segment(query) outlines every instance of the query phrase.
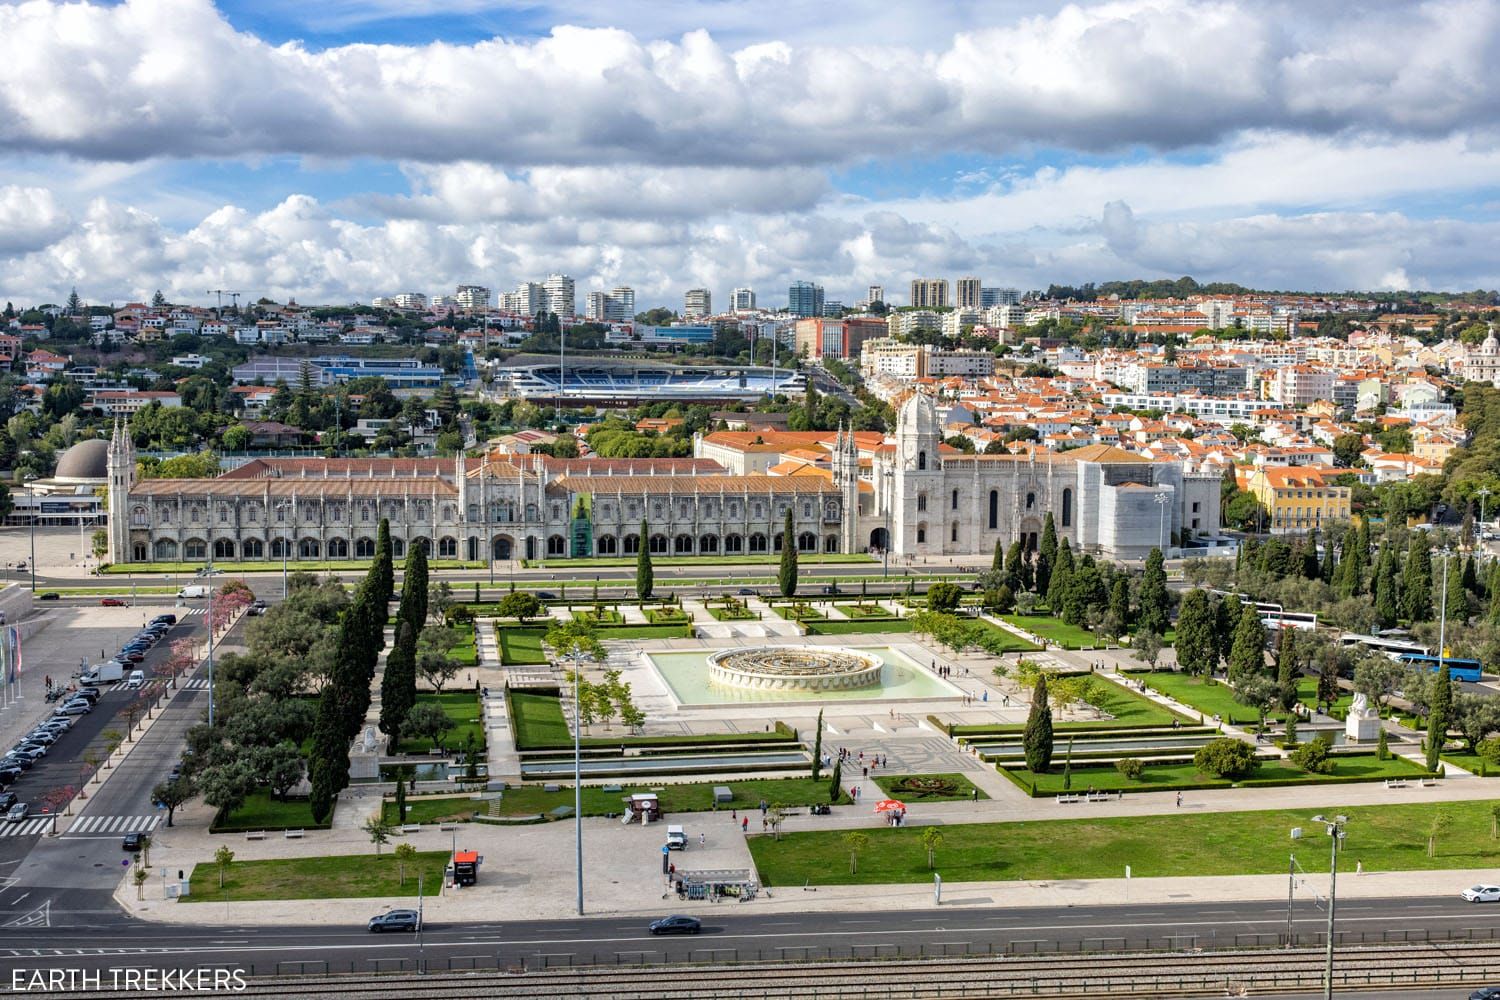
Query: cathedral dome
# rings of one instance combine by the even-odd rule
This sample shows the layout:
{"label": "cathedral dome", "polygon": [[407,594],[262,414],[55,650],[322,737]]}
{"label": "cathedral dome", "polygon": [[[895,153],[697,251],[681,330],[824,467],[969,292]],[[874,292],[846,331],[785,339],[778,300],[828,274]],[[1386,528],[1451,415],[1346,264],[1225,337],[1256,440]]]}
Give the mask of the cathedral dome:
{"label": "cathedral dome", "polygon": [[94,481],[105,482],[108,478],[109,442],[97,438],[78,442],[63,453],[57,461],[54,478],[60,480],[81,482]]}

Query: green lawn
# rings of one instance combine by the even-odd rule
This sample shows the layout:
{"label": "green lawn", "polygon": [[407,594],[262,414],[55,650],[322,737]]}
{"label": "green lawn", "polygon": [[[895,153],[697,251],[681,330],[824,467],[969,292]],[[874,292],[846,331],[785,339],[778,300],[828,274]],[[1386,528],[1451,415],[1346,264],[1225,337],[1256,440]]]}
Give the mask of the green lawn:
{"label": "green lawn", "polygon": [[188,902],[221,902],[230,901],[417,896],[417,875],[422,875],[425,892],[434,893],[441,884],[449,856],[449,851],[421,851],[405,867],[403,883],[401,867],[387,847],[379,858],[372,854],[232,862],[224,871],[224,888],[219,887],[220,868],[210,861],[195,865],[190,876],[190,894],[183,898]]}
{"label": "green lawn", "polygon": [[1445,761],[1463,769],[1477,776],[1481,774],[1481,765],[1485,767],[1484,777],[1500,777],[1500,768],[1486,761],[1477,754],[1466,750],[1461,751],[1451,750],[1441,753],[1441,760]]}
{"label": "green lawn", "polygon": [[601,641],[637,639],[690,638],[693,634],[693,626],[689,624],[663,624],[659,625],[627,625],[600,628],[597,634]]}
{"label": "green lawn", "polygon": [[690,623],[692,618],[683,610],[675,607],[655,608],[646,609],[644,613],[648,621],[654,625],[678,625]]}
{"label": "green lawn", "polygon": [[240,807],[213,825],[212,832],[219,833],[270,830],[327,828],[328,823],[318,824],[314,822],[308,798],[292,798],[285,801],[273,800],[269,790],[261,789],[251,794]]}
{"label": "green lawn", "polygon": [[812,621],[807,623],[807,631],[809,635],[876,634],[894,634],[909,633],[912,625],[908,619],[888,619],[882,620],[834,620]]}
{"label": "green lawn", "polygon": [[1067,624],[1060,619],[1048,616],[1011,614],[1000,616],[1003,620],[1059,645],[1066,649],[1074,649],[1097,646],[1099,641],[1092,632],[1084,628]]}
{"label": "green lawn", "polygon": [[495,626],[503,665],[545,664],[547,661],[542,649],[541,641],[546,629],[532,627]]}
{"label": "green lawn", "polygon": [[981,618],[974,620],[988,631],[992,638],[998,637],[999,643],[996,650],[1000,653],[1013,652],[1028,652],[1039,651],[1041,647],[1009,631]]}
{"label": "green lawn", "polygon": [[850,618],[887,618],[892,616],[890,611],[880,604],[872,602],[867,604],[839,604],[836,606]]}
{"label": "green lawn", "polygon": [[776,614],[786,620],[808,622],[820,620],[825,617],[823,613],[810,606],[785,604],[786,605],[775,605],[773,609]]}
{"label": "green lawn", "polygon": [[[171,574],[192,574],[204,567],[205,561],[193,562],[145,562],[106,564],[101,571],[107,574],[148,573]],[[351,572],[369,570],[371,560],[340,560],[330,561],[308,560],[292,560],[287,565],[292,570],[310,572]],[[283,568],[282,561],[215,562],[213,567],[223,574],[266,572],[280,573]],[[484,569],[486,563],[434,559],[428,563],[431,570],[469,569]]]}
{"label": "green lawn", "polygon": [[452,626],[461,636],[461,642],[449,652],[449,658],[464,666],[476,666],[478,660],[474,625],[469,623],[462,623]]}
{"label": "green lawn", "polygon": [[558,696],[521,691],[511,691],[509,695],[510,707],[510,721],[517,748],[522,749],[537,746],[560,745],[571,741],[571,733],[562,713]]}
{"label": "green lawn", "polygon": [[[1201,713],[1206,724],[1212,724],[1214,714],[1220,715],[1224,721],[1237,725],[1255,725],[1258,721],[1258,713],[1253,709],[1235,701],[1233,689],[1223,682],[1207,680],[1172,671],[1129,673],[1130,678],[1143,681],[1149,687]],[[1267,721],[1284,718],[1280,713],[1270,713]]]}
{"label": "green lawn", "polygon": [[725,606],[706,606],[712,618],[722,622],[727,621],[758,620],[758,614],[744,607],[733,608]]}
{"label": "green lawn", "polygon": [[[478,748],[484,748],[485,736],[477,695],[471,691],[464,692],[418,693],[415,704],[438,703],[455,725],[444,737],[443,745],[449,753],[463,749],[466,737],[472,734]],[[426,753],[434,744],[429,736],[405,735],[397,748],[397,753]]]}
{"label": "green lawn", "polygon": [[[920,802],[957,801],[972,801],[977,790],[977,799],[989,799],[988,795],[978,788],[965,776],[955,773],[938,774],[908,775],[882,775],[874,779],[878,787],[889,797],[901,800],[909,805]],[[925,782],[929,787],[923,788]]]}
{"label": "green lawn", "polygon": [[[1500,842],[1491,838],[1490,801],[1337,808],[1336,789],[1330,788],[1330,805],[1320,809],[1209,814],[1173,813],[1167,815],[941,826],[944,840],[936,853],[938,871],[950,882],[1120,878],[1127,863],[1135,877],[1200,876],[1286,873],[1289,851],[1324,863],[1327,855],[1322,831],[1310,819],[1316,814],[1342,813],[1350,817],[1340,866],[1352,872],[1359,863],[1368,871],[1492,868],[1500,863]],[[850,875],[850,855],[841,831],[790,833],[779,842],[768,836],[752,836],[750,847],[764,885],[779,887],[843,884],[928,883],[933,879],[921,839],[923,826],[920,807],[909,812],[909,827],[889,828],[874,823],[862,832],[870,839],[858,859],[858,875]],[[1438,839],[1435,857],[1427,858],[1427,831],[1438,808],[1453,819],[1451,830]],[[1310,836],[1299,843],[1288,838],[1295,826]]]}
{"label": "green lawn", "polygon": [[[721,786],[728,787],[734,796],[733,802],[719,805],[719,811],[758,809],[758,803],[763,799],[769,804],[802,807],[812,804],[829,802],[829,775],[826,771],[817,783],[808,778],[787,778],[657,785],[622,785],[623,792],[605,792],[599,787],[584,786],[582,798],[583,816],[599,816],[622,811],[622,798],[634,792],[656,791],[665,813],[704,812],[713,810],[712,789]],[[506,789],[495,812],[501,816],[545,815],[560,806],[573,807],[574,795],[572,785],[561,786],[558,792],[546,792],[541,784]],[[458,796],[438,799],[418,796],[408,800],[407,823],[466,820],[477,811],[488,810],[489,804]],[[395,823],[394,801],[386,801],[383,816],[390,822]],[[847,792],[840,790],[840,804],[848,804]]]}
{"label": "green lawn", "polygon": [[[773,573],[779,566],[779,555],[720,556],[678,557],[652,556],[652,567],[671,566],[730,566],[741,567],[760,566]],[[622,557],[562,558],[545,560],[545,565],[578,568],[634,567],[638,564],[636,556]],[[876,559],[867,553],[798,554],[798,565],[841,565],[871,563]],[[523,565],[533,566],[543,562],[542,560],[523,561]]]}
{"label": "green lawn", "polygon": [[[1025,769],[1005,769],[1024,787],[1035,786],[1038,795],[1054,795],[1065,791],[1108,790],[1146,791],[1188,786],[1229,786],[1237,782],[1199,774],[1192,763],[1155,763],[1151,757],[1141,758],[1143,765],[1142,777],[1138,780],[1127,779],[1111,765],[1080,766],[1075,760],[1070,789],[1063,786],[1063,764],[1066,746],[1058,745],[1054,751],[1052,770],[1039,776]],[[1280,761],[1264,761],[1243,784],[1280,783],[1314,783],[1333,780],[1382,780],[1386,778],[1419,778],[1425,773],[1423,769],[1403,758],[1393,757],[1381,762],[1372,754],[1336,758],[1336,770],[1330,775],[1311,774]]]}
{"label": "green lawn", "polygon": [[[1094,729],[1135,728],[1153,726],[1170,726],[1175,719],[1182,720],[1181,716],[1144,696],[1100,675],[1095,675],[1093,680],[1109,693],[1101,707],[1113,718],[1058,722],[1053,725],[1057,732],[1065,733],[1071,730]],[[1021,731],[1024,727],[1019,724],[1011,726],[952,726],[952,736],[993,735],[999,733]]]}
{"label": "green lawn", "polygon": [[597,610],[591,608],[586,610],[574,610],[572,613],[574,620],[586,622],[596,625],[611,625],[623,623],[624,619],[620,612],[605,608]]}

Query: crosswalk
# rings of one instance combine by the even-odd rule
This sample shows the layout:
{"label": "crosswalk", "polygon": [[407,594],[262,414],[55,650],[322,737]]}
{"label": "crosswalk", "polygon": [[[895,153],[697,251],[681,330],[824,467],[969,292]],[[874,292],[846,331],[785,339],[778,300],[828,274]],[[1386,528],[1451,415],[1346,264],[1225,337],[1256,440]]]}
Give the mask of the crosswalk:
{"label": "crosswalk", "polygon": [[11,837],[37,835],[47,832],[53,819],[50,815],[41,817],[35,817],[16,823],[5,823],[0,826],[0,837]]}
{"label": "crosswalk", "polygon": [[81,834],[122,834],[134,832],[149,832],[155,829],[161,821],[161,814],[154,815],[129,815],[85,816],[79,817],[67,831],[68,835]]}
{"label": "crosswalk", "polygon": [[180,682],[180,686],[189,690],[208,690],[210,687],[209,681],[205,678],[195,678]]}

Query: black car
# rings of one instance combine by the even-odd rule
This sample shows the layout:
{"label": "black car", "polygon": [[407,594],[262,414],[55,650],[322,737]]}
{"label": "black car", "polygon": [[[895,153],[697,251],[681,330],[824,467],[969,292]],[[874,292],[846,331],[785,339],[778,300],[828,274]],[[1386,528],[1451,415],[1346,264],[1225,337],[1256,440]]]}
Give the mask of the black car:
{"label": "black car", "polygon": [[647,926],[652,935],[668,934],[699,934],[701,930],[701,924],[698,918],[685,915],[672,915],[652,922]]}
{"label": "black car", "polygon": [[163,624],[170,626],[175,626],[178,620],[176,614],[162,614],[152,619],[152,625]]}
{"label": "black car", "polygon": [[368,931],[375,933],[381,933],[388,930],[399,931],[417,931],[420,921],[417,911],[409,909],[395,909],[371,918],[368,923]]}
{"label": "black car", "polygon": [[9,769],[18,769],[22,771],[30,770],[36,761],[29,755],[20,754],[14,751],[9,751],[0,761],[0,766]]}
{"label": "black car", "polygon": [[8,760],[0,764],[0,787],[5,787],[12,784],[20,778],[22,772],[19,767],[12,766]]}
{"label": "black car", "polygon": [[133,852],[137,852],[141,850],[143,845],[143,834],[138,832],[127,833],[123,838],[121,846],[123,851]]}
{"label": "black car", "polygon": [[0,793],[0,812],[6,812],[11,808],[19,801],[17,796],[11,792]]}
{"label": "black car", "polygon": [[78,689],[70,694],[68,700],[84,699],[92,704],[97,702],[101,695],[101,689],[93,686],[85,686]]}
{"label": "black car", "polygon": [[37,599],[43,601],[55,601],[60,600],[61,595],[57,592],[45,592],[37,596]]}
{"label": "black car", "polygon": [[757,591],[751,588],[743,587],[738,589],[737,594],[741,596],[757,596]]}

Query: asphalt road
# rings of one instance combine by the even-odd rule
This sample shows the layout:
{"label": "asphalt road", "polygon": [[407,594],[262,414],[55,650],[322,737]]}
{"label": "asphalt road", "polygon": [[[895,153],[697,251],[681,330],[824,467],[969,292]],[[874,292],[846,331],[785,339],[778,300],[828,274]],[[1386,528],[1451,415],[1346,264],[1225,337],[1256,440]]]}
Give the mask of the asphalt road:
{"label": "asphalt road", "polygon": [[[460,967],[481,956],[489,966],[498,954],[506,965],[525,960],[528,967],[573,962],[740,960],[817,957],[821,949],[859,946],[870,955],[893,955],[897,946],[910,955],[920,946],[955,955],[1009,946],[1017,951],[1108,949],[1150,938],[1160,948],[1170,939],[1181,946],[1248,943],[1248,935],[1275,935],[1286,927],[1285,903],[1246,903],[1076,907],[1061,909],[997,909],[966,905],[946,912],[738,913],[729,902],[705,914],[703,934],[690,937],[652,937],[643,918],[592,918],[543,922],[428,925],[420,946],[431,968]],[[415,935],[371,935],[362,926],[370,913],[359,910],[344,927],[254,927],[136,924],[120,935],[121,915],[62,926],[55,918],[50,927],[8,924],[0,941],[0,962],[15,968],[48,968],[65,959],[70,968],[150,967],[155,968],[240,967],[260,974],[304,968],[337,972],[390,970],[396,959],[416,960],[419,948]],[[1452,896],[1426,899],[1364,900],[1339,907],[1339,929],[1345,933],[1425,930],[1436,935],[1495,920]],[[1294,928],[1305,935],[1321,931],[1325,915],[1311,904],[1298,903]],[[295,903],[286,904],[289,922],[295,917]]]}

